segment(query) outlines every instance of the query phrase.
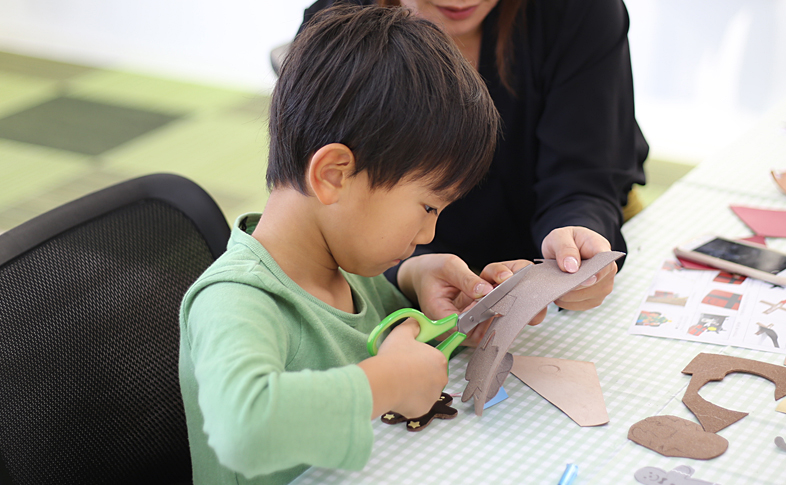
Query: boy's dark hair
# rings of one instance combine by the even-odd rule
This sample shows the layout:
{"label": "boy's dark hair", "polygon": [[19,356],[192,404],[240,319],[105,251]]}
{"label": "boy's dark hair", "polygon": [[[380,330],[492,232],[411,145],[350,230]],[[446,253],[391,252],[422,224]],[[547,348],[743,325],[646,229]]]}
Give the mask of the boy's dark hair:
{"label": "boy's dark hair", "polygon": [[466,194],[485,174],[491,162],[498,132],[499,116],[479,74],[463,57],[449,37],[433,24],[400,7],[352,6],[338,4],[317,14],[292,44],[273,93],[270,112],[270,147],[267,175],[268,189],[287,185],[307,194],[305,176],[310,158],[319,148],[331,143],[342,143],[352,150],[356,161],[355,173],[367,171],[372,188],[390,188],[407,177],[424,176],[432,189],[454,199]]}

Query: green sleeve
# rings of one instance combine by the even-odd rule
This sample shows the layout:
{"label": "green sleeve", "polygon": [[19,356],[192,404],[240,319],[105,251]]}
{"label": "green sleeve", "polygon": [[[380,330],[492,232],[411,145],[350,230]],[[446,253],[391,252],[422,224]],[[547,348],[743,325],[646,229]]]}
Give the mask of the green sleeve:
{"label": "green sleeve", "polygon": [[365,373],[356,365],[320,370],[285,371],[287,351],[292,342],[287,333],[287,323],[271,297],[258,289],[238,283],[218,283],[203,289],[195,298],[188,312],[185,327],[198,388],[198,403],[204,418],[204,431],[221,464],[248,477],[265,474],[303,464],[332,468],[361,469],[369,458],[373,440],[371,425],[372,395]]}

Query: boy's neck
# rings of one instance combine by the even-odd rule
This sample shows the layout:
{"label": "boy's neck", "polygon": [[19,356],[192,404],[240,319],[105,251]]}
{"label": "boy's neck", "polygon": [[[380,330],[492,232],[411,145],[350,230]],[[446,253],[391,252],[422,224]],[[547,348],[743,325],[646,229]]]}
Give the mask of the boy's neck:
{"label": "boy's neck", "polygon": [[271,193],[259,222],[252,234],[265,248],[287,276],[307,292],[325,303],[350,314],[355,312],[351,289],[332,256],[314,217],[314,208],[310,207],[316,199],[306,196],[293,189],[276,189]]}

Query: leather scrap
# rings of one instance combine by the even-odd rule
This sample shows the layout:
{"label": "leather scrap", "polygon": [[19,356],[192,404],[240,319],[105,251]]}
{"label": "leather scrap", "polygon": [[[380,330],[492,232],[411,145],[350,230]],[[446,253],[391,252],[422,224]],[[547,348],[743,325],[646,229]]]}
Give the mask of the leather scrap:
{"label": "leather scrap", "polygon": [[667,415],[650,417],[636,423],[629,428],[628,439],[640,445],[666,456],[708,460],[719,456],[728,449],[728,440],[714,433],[705,431],[699,424],[674,416]]}
{"label": "leather scrap", "polygon": [[390,411],[381,416],[381,421],[387,424],[397,424],[406,421],[406,427],[407,431],[414,432],[420,431],[426,428],[435,418],[444,419],[452,419],[456,417],[458,413],[457,409],[449,407],[453,400],[452,396],[443,392],[437,402],[434,404],[429,412],[422,416],[414,418],[407,418],[400,414]]}
{"label": "leather scrap", "polygon": [[502,360],[507,353],[510,346],[521,331],[539,312],[549,304],[575,288],[605,267],[623,256],[622,252],[611,251],[599,253],[590,259],[582,261],[580,268],[576,273],[566,273],[559,269],[556,260],[544,260],[534,266],[511,292],[491,309],[503,316],[495,318],[481,343],[470,358],[465,377],[469,381],[462,396],[463,403],[474,397],[475,415],[482,415],[484,403],[496,393],[489,393]]}
{"label": "leather scrap", "polygon": [[745,417],[748,413],[729,410],[708,402],[699,395],[699,391],[708,381],[721,381],[727,375],[734,372],[747,373],[763,377],[775,383],[775,401],[786,396],[786,367],[738,357],[715,354],[700,353],[683,369],[682,373],[692,375],[691,380],[682,400],[698,419],[705,431],[713,433],[721,430]]}
{"label": "leather scrap", "polygon": [[497,394],[511,371],[514,363],[514,357],[511,353],[506,353],[499,366],[492,382],[489,388],[486,401],[487,402],[494,398]]}
{"label": "leather scrap", "polygon": [[513,356],[514,363],[511,372],[518,378],[540,395],[562,411],[577,424],[583,427],[604,425],[609,422],[609,418],[595,366],[592,362],[588,362],[553,358],[530,356]]}

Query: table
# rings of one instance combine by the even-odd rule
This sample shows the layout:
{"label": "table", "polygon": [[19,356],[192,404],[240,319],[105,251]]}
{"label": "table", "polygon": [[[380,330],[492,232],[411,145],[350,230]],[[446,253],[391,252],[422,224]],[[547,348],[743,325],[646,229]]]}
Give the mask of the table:
{"label": "table", "polygon": [[[634,335],[628,332],[658,266],[675,245],[697,235],[712,232],[734,238],[753,235],[728,207],[733,204],[786,210],[786,198],[771,180],[769,168],[786,168],[786,102],[771,113],[754,131],[705,161],[622,228],[630,249],[624,269],[615,280],[615,289],[600,308],[584,312],[550,311],[543,324],[523,330],[509,351],[515,355],[529,355],[595,362],[611,423],[600,427],[582,428],[511,374],[504,386],[510,398],[486,410],[482,417],[474,416],[472,402],[453,401],[460,415],[452,421],[436,421],[420,433],[405,432],[403,425],[391,426],[374,421],[375,443],[370,461],[361,472],[312,468],[296,480],[296,484],[417,484],[432,483],[557,484],[567,463],[577,464],[580,470],[574,485],[604,485],[635,484],[634,471],[649,465],[667,471],[684,464],[696,469],[693,478],[726,485],[737,484],[786,484],[786,453],[773,444],[775,436],[786,436],[786,414],[775,412],[774,385],[766,379],[746,374],[733,374],[703,387],[701,395],[719,406],[751,413],[742,420],[717,433],[729,441],[729,449],[720,457],[706,461],[665,457],[627,440],[628,427],[647,417],[670,414],[698,422],[681,400],[690,378],[680,372],[699,352],[720,353],[782,365],[783,355],[738,348]],[[471,350],[456,355],[450,362],[450,380],[445,392],[461,393],[465,386],[464,374]],[[768,245],[786,252],[786,240],[769,239]]]}

